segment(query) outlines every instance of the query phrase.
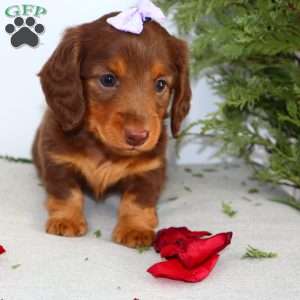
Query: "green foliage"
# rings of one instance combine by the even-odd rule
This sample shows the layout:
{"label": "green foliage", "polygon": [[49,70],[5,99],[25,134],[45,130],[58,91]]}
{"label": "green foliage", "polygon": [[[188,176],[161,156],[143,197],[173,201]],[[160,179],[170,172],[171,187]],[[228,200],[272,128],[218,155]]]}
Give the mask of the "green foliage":
{"label": "green foliage", "polygon": [[99,229],[95,231],[94,230],[94,234],[96,238],[100,238],[102,234],[100,229]]}
{"label": "green foliage", "polygon": [[250,194],[259,193],[259,190],[256,188],[251,188],[249,189],[248,190],[249,195]]}
{"label": "green foliage", "polygon": [[28,164],[32,164],[32,160],[24,158],[16,158],[11,156],[7,156],[7,155],[5,156],[0,156],[0,159],[5,160],[11,162],[21,163]]}
{"label": "green foliage", "polygon": [[188,192],[192,192],[192,190],[189,186],[185,185],[184,186],[184,190]]}
{"label": "green foliage", "polygon": [[222,209],[223,213],[227,215],[232,218],[233,217],[237,214],[237,211],[232,208],[231,204],[223,202],[222,205]]}
{"label": "green foliage", "polygon": [[203,178],[204,177],[203,173],[197,172],[199,173],[193,173],[192,176],[194,177]]}
{"label": "green foliage", "polygon": [[11,266],[12,269],[16,269],[20,267],[22,265],[20,264],[16,264]]}
{"label": "green foliage", "polygon": [[270,200],[272,201],[284,204],[296,209],[300,211],[300,202],[296,200],[292,197],[289,196],[287,197],[274,198]]}
{"label": "green foliage", "polygon": [[241,257],[244,258],[258,259],[267,258],[272,258],[277,257],[277,253],[271,252],[266,252],[253,247],[249,245],[248,246],[248,247],[245,254]]}
{"label": "green foliage", "polygon": [[[206,74],[211,85],[224,101],[220,103],[216,112],[210,115],[205,119],[190,125],[180,136],[180,141],[186,133],[193,127],[200,127],[199,136],[213,136],[214,141],[221,142],[222,146],[220,151],[244,158],[246,162],[253,166],[258,179],[278,184],[285,183],[300,188],[300,182],[300,29],[300,0],[158,0],[157,3],[167,12],[174,17],[180,33],[184,35],[191,43],[191,62],[192,70],[195,76]],[[259,166],[253,162],[253,155],[258,149],[266,154],[266,164]]]}
{"label": "green foliage", "polygon": [[149,246],[139,246],[141,247],[137,247],[136,250],[141,254],[150,250],[152,248]]}

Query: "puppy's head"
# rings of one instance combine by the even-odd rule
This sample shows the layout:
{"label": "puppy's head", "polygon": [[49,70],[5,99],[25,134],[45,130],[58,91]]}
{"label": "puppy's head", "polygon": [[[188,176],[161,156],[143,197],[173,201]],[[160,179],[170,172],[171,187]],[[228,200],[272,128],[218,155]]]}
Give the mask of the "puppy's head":
{"label": "puppy's head", "polygon": [[104,16],[94,22],[86,24],[67,30],[61,42],[40,73],[42,87],[45,94],[47,102],[64,131],[70,131],[84,125],[90,131],[103,143],[112,149],[126,155],[133,155],[153,149],[157,143],[161,134],[163,121],[168,109],[169,103],[172,98],[171,111],[171,122],[172,132],[175,137],[180,129],[180,124],[189,111],[191,92],[189,83],[187,49],[186,44],[172,36],[156,22],[145,22],[142,34],[138,35],[118,31],[106,23],[106,19],[114,14]]}

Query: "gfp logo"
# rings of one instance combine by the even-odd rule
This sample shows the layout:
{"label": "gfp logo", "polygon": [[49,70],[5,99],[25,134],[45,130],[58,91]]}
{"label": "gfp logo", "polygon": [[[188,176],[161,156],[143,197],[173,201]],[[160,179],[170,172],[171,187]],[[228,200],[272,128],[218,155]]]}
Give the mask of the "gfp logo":
{"label": "gfp logo", "polygon": [[39,18],[47,13],[46,9],[40,6],[31,5],[27,4],[21,5],[14,5],[9,7],[5,10],[5,14],[7,17],[14,18],[13,23],[7,24],[5,28],[6,32],[11,35],[11,42],[12,46],[16,48],[22,45],[27,45],[33,47],[37,46],[39,43],[39,35],[45,31],[45,26],[37,22],[37,18]]}

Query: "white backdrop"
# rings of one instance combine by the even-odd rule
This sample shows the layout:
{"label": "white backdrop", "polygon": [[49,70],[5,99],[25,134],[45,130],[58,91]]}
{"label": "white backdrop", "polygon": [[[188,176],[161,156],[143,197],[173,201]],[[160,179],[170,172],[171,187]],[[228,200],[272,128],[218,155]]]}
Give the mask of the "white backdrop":
{"label": "white backdrop", "polygon": [[[83,1],[65,0],[50,1],[44,0],[25,2],[26,1],[0,0],[0,64],[1,68],[0,77],[1,96],[0,123],[0,155],[10,155],[18,157],[29,157],[33,137],[45,107],[44,98],[40,86],[37,74],[58,43],[62,33],[66,27],[90,21],[108,12],[124,9],[135,4],[137,0],[87,0]],[[40,35],[40,42],[39,46],[32,48],[26,45],[16,49],[10,43],[10,37],[4,29],[8,23],[13,23],[14,18],[5,16],[5,8],[15,5],[21,5],[28,4],[40,6],[47,9],[47,14],[35,19],[45,26],[45,32]],[[191,112],[186,121],[188,123],[196,119],[203,117],[209,112],[214,110],[217,99],[212,92],[204,79],[193,85],[193,99]],[[204,153],[198,154],[199,145],[191,144],[183,148],[179,163],[188,163],[213,162],[216,160],[209,158],[213,149],[209,149]],[[170,23],[164,24],[171,32],[173,28]]]}

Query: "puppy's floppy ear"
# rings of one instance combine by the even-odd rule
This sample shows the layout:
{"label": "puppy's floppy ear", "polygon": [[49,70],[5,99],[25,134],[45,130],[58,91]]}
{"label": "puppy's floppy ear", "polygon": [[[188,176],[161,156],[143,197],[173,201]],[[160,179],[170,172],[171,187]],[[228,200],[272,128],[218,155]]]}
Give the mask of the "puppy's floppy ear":
{"label": "puppy's floppy ear", "polygon": [[188,46],[185,42],[176,38],[172,37],[171,44],[171,50],[173,54],[173,59],[176,66],[177,75],[174,88],[174,97],[172,106],[171,111],[171,128],[173,136],[176,137],[179,132],[181,124],[184,119],[188,113],[190,108],[191,94],[191,90],[189,78]]}
{"label": "puppy's floppy ear", "polygon": [[85,112],[85,105],[81,80],[80,77],[80,33],[78,29],[74,28],[66,31],[62,40],[52,55],[43,67],[39,74],[41,82],[42,88],[45,94],[47,102],[57,120],[64,131],[69,131],[78,127],[82,122]]}

